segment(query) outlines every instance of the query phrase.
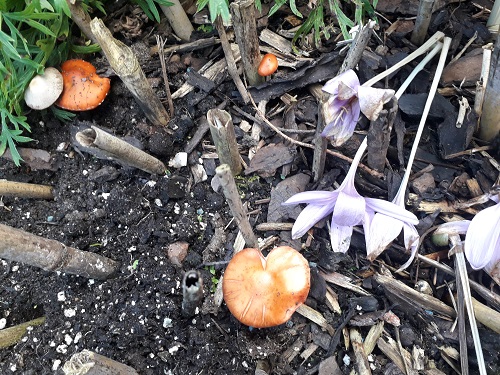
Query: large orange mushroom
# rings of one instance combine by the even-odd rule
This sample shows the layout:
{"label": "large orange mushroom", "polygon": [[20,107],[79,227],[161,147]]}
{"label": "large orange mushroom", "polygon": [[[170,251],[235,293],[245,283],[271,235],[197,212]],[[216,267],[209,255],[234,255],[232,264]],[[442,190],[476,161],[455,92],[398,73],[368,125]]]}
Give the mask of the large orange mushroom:
{"label": "large orange mushroom", "polygon": [[63,91],[56,103],[59,107],[69,110],[76,111],[83,111],[93,109],[101,104],[110,90],[110,79],[103,77],[97,75],[95,67],[91,64],[83,60],[76,59],[74,60],[68,60],[61,65],[64,86]]}
{"label": "large orange mushroom", "polygon": [[303,304],[307,297],[310,287],[310,271],[307,260],[296,250],[288,246],[283,246],[273,249],[265,258],[258,249],[252,248],[245,249],[235,254],[227,266],[223,279],[223,295],[230,312],[241,322],[246,325],[257,328],[262,328],[275,326],[285,323],[299,306]]}

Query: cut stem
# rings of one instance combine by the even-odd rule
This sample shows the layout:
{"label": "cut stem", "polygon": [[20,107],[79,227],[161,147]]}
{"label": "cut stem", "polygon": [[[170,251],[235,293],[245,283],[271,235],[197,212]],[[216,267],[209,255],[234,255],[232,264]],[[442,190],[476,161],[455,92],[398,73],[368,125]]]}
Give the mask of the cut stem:
{"label": "cut stem", "polygon": [[101,19],[95,18],[90,23],[92,31],[99,43],[110,65],[121,79],[132,94],[148,119],[152,124],[157,125],[166,126],[170,119],[168,114],[161,102],[154,92],[145,75],[141,67],[137,58],[132,49],[113,37],[110,31],[104,24]]}
{"label": "cut stem", "polygon": [[227,111],[216,109],[210,109],[207,114],[207,119],[210,126],[210,130],[212,138],[216,147],[217,153],[221,164],[228,164],[233,175],[237,175],[242,171],[241,159],[238,150],[238,145],[236,139],[234,127],[231,116]]}
{"label": "cut stem", "polygon": [[174,32],[178,37],[184,41],[189,41],[192,33],[194,29],[187,15],[179,1],[180,0],[168,0],[172,4],[168,6],[162,5],[159,6],[166,17]]}
{"label": "cut stem", "polygon": [[234,32],[236,40],[240,50],[243,66],[248,82],[251,86],[256,86],[264,82],[264,78],[258,74],[258,69],[261,59],[256,22],[254,0],[238,0],[230,4]]}
{"label": "cut stem", "polygon": [[412,53],[392,67],[374,77],[366,82],[362,85],[367,87],[371,86],[382,79],[394,72],[424,53],[432,47],[439,41],[444,38],[444,33],[437,31],[432,37],[428,39],[425,43]]}
{"label": "cut stem", "polygon": [[247,217],[247,214],[240,197],[238,193],[237,187],[229,166],[227,164],[223,164],[216,168],[216,174],[222,187],[227,203],[236,222],[248,247],[259,248],[258,242],[253,231],[250,223]]}
{"label": "cut stem", "polygon": [[34,184],[11,181],[4,180],[0,180],[0,196],[12,196],[22,198],[49,199],[48,200],[54,199],[53,188],[52,186]]}
{"label": "cut stem", "polygon": [[103,256],[69,247],[58,241],[44,238],[24,231],[0,224],[0,258],[23,263],[33,266],[41,268],[47,271],[58,271],[101,280],[108,279],[118,271],[120,264],[115,261]]}
{"label": "cut stem", "polygon": [[136,147],[110,134],[93,125],[91,128],[78,132],[75,137],[76,141],[84,147],[93,148],[97,148],[107,153],[108,157],[128,166],[134,167],[153,174],[164,174],[166,170],[166,166],[159,160]]}
{"label": "cut stem", "polygon": [[413,32],[412,31],[411,42],[416,45],[421,45],[425,39],[427,34],[428,29],[431,19],[432,15],[432,11],[434,3],[434,0],[420,0],[419,5],[418,11]]}
{"label": "cut stem", "polygon": [[434,98],[445,63],[448,52],[451,42],[451,38],[445,36],[439,60],[431,86],[428,97],[426,101],[422,115],[417,132],[415,136],[414,141],[408,161],[407,167],[399,189],[393,201],[394,203],[402,205],[404,201],[404,197],[412,166],[418,147],[419,142]]}
{"label": "cut stem", "polygon": [[83,350],[80,352],[75,354],[64,364],[63,369],[65,375],[138,375],[137,371],[131,367],[119,362],[113,360],[109,358],[88,350]]}

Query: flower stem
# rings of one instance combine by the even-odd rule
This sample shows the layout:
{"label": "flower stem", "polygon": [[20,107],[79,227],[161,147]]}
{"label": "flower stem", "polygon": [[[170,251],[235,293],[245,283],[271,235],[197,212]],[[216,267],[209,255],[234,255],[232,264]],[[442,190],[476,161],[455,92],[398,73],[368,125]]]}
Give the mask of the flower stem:
{"label": "flower stem", "polygon": [[444,37],[444,33],[438,31],[430,38],[420,47],[412,53],[392,67],[374,77],[363,84],[362,86],[369,87],[394,72],[400,68],[413,60],[424,53],[432,47],[436,43],[440,41]]}
{"label": "flower stem", "polygon": [[439,81],[444,67],[447,55],[451,42],[451,38],[445,37],[443,41],[443,44],[439,60],[431,86],[428,97],[426,101],[422,115],[415,138],[409,158],[407,168],[404,175],[399,189],[393,202],[399,204],[404,200],[404,195],[411,171],[412,166],[427,117],[438,86]]}

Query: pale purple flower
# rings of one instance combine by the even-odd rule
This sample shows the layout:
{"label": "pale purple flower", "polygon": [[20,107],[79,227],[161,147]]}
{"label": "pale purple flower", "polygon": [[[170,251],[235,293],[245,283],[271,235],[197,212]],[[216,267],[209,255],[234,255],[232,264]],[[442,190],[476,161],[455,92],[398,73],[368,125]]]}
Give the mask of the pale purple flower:
{"label": "pale purple flower", "polygon": [[[405,220],[400,220],[382,213],[376,213],[373,218],[366,241],[367,254],[367,258],[371,261],[375,260],[394,240],[403,230],[405,248],[411,252],[410,257],[400,269],[401,270],[407,268],[413,260],[419,247],[420,237],[413,223]],[[400,188],[396,196],[392,202],[405,211],[404,200],[404,190]]]}
{"label": "pale purple flower", "polygon": [[330,80],[324,85],[323,90],[330,95],[328,99],[323,105],[322,111],[326,125],[321,135],[327,138],[332,142],[334,146],[339,146],[352,136],[361,112],[371,120],[375,120],[378,116],[384,105],[391,99],[394,94],[394,90],[378,89],[370,87],[361,86],[358,78],[356,74],[353,70],[348,70]]}
{"label": "pale purple flower", "polygon": [[477,213],[471,221],[466,234],[464,246],[464,251],[467,258],[473,269],[489,268],[493,267],[500,259],[500,201],[493,206],[487,208]]}
{"label": "pale purple flower", "polygon": [[[487,272],[493,270],[500,261],[500,201],[493,206],[489,207],[478,212],[471,221],[467,220],[457,221],[447,223],[440,225],[439,229],[435,231],[435,234],[450,233],[465,234],[464,248],[464,252],[472,268],[476,270],[484,268]],[[493,198],[494,202],[499,199]]]}
{"label": "pale purple flower", "polygon": [[287,205],[293,205],[301,203],[309,204],[302,211],[297,218],[292,229],[292,238],[299,238],[320,220],[332,213],[332,217],[330,229],[330,236],[333,250],[343,252],[348,250],[354,225],[363,225],[367,236],[371,218],[378,212],[412,224],[417,224],[418,220],[415,215],[390,202],[373,198],[364,198],[358,193],[354,185],[355,172],[366,146],[366,138],[357,152],[346,176],[339,188],[333,191],[309,191],[296,194],[282,204]]}

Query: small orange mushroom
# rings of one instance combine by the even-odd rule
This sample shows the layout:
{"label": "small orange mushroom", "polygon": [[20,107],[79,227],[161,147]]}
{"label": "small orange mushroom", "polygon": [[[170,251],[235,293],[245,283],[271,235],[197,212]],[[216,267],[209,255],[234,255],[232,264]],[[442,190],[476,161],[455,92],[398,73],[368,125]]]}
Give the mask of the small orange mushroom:
{"label": "small orange mushroom", "polygon": [[83,111],[93,109],[100,105],[103,101],[108,93],[110,88],[110,78],[98,77],[95,67],[91,64],[83,60],[76,59],[64,62],[61,66],[64,87],[61,95],[55,104],[60,107],[68,110],[77,111]]}
{"label": "small orange mushroom", "polygon": [[278,62],[277,58],[274,54],[268,53],[262,58],[262,59],[259,65],[258,70],[258,74],[261,76],[268,76],[272,74],[277,70],[278,66]]}
{"label": "small orange mushroom", "polygon": [[307,260],[297,251],[288,246],[282,246],[274,249],[265,258],[258,249],[252,248],[245,249],[235,254],[227,266],[223,279],[223,295],[230,312],[242,323],[251,327],[260,328],[270,327],[282,324],[289,320],[294,311],[306,300],[310,287],[310,271]]}

